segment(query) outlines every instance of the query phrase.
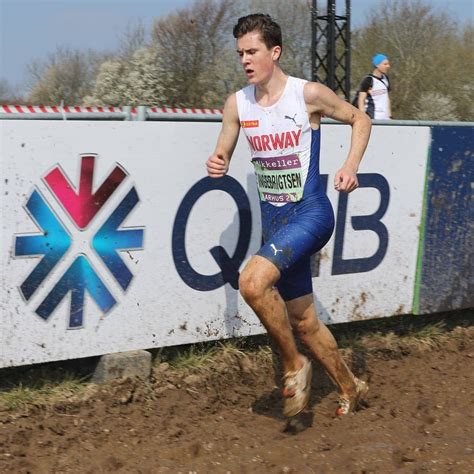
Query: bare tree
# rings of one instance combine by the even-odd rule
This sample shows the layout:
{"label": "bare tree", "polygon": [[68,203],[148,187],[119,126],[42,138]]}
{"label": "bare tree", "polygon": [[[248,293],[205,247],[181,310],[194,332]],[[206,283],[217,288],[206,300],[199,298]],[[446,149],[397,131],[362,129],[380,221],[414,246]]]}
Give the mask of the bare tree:
{"label": "bare tree", "polygon": [[119,36],[120,44],[118,52],[118,56],[123,59],[130,59],[137,50],[142,49],[149,46],[150,42],[148,39],[149,33],[143,22],[139,20],[136,22],[129,22],[126,27],[125,31]]}
{"label": "bare tree", "polygon": [[21,95],[17,87],[13,86],[4,78],[0,78],[0,104],[19,104],[23,102]]}
{"label": "bare tree", "polygon": [[[228,57],[225,50],[230,47],[231,29],[235,19],[235,9],[233,0],[201,0],[189,7],[156,21],[153,31],[153,36],[159,55],[162,59],[168,79],[166,86],[168,103],[183,106],[216,105],[218,104],[202,103],[210,88],[214,87],[224,90],[228,81],[221,81],[219,71],[222,66],[222,57]],[[222,97],[218,101],[222,106]]]}
{"label": "bare tree", "polygon": [[[246,83],[236,52],[232,29],[239,16],[258,11],[270,14],[282,27],[284,37],[282,67],[288,74],[311,79],[311,20],[309,0],[241,0],[196,0],[192,5],[155,21],[150,34],[142,23],[128,24],[116,56],[59,48],[45,60],[30,64],[30,92],[27,98],[30,102],[48,104],[80,104],[83,100],[88,104],[121,105],[172,105],[190,107],[221,107],[226,97]],[[430,99],[448,110],[443,116],[457,117],[462,120],[474,120],[474,87],[471,79],[474,75],[473,26],[461,28],[445,14],[436,12],[426,0],[381,0],[377,7],[369,13],[366,24],[353,33],[352,69],[353,86],[372,68],[370,61],[374,53],[381,51],[390,56],[393,66],[391,74],[393,111],[396,118],[413,118],[433,114],[426,107]]]}
{"label": "bare tree", "polygon": [[306,0],[294,0],[290,2],[286,0],[250,0],[250,11],[265,13],[271,15],[274,20],[281,26],[283,37],[283,49],[281,63],[283,70],[288,74],[302,78],[311,79],[311,64],[312,60],[311,55],[311,3]]}
{"label": "bare tree", "polygon": [[417,120],[438,121],[454,121],[459,120],[456,110],[456,105],[451,97],[442,95],[442,94],[435,92],[423,92],[414,107],[413,118]]}
{"label": "bare tree", "polygon": [[235,41],[232,35],[232,29],[239,17],[253,11],[260,11],[271,14],[282,26],[285,36],[284,53],[282,59],[282,65],[288,73],[302,77],[309,77],[311,61],[310,48],[311,41],[310,30],[310,12],[307,0],[296,0],[289,2],[282,0],[250,0],[239,2],[228,0],[198,0],[190,7],[156,21],[152,34],[160,56],[164,61],[170,82],[166,84],[168,103],[184,106],[222,106],[226,96],[246,84],[235,50]]}
{"label": "bare tree", "polygon": [[31,103],[49,105],[56,105],[62,102],[66,105],[82,104],[82,98],[91,92],[95,77],[101,64],[107,56],[103,54],[96,53],[91,51],[87,52],[58,47],[56,51],[48,56],[47,60],[33,62],[29,67],[29,85],[30,89],[26,99]]}

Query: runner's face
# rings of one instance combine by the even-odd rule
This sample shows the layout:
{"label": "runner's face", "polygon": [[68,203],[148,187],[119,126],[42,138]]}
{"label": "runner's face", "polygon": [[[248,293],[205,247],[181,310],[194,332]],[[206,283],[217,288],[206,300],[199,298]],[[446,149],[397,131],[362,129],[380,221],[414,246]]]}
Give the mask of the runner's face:
{"label": "runner's face", "polygon": [[377,67],[383,74],[387,74],[390,68],[390,64],[389,60],[385,60],[381,62]]}
{"label": "runner's face", "polygon": [[240,57],[241,62],[249,83],[258,84],[266,81],[270,78],[273,71],[275,61],[277,60],[281,52],[280,46],[275,46],[269,49],[262,40],[259,32],[255,31],[246,34],[237,40],[237,51]]}

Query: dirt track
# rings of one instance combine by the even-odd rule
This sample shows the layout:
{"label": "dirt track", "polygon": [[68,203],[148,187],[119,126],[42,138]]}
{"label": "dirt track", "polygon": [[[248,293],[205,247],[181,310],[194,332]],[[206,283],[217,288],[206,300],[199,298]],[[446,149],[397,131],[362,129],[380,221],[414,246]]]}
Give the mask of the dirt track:
{"label": "dirt track", "polygon": [[252,354],[248,357],[237,351],[224,351],[208,369],[193,373],[176,373],[163,364],[157,368],[151,384],[123,381],[97,389],[92,386],[87,396],[55,403],[47,408],[32,408],[23,415],[0,410],[0,472],[23,473],[109,473],[286,473],[439,472],[474,473],[474,382],[473,373],[474,351],[473,330],[464,328],[463,338],[452,338],[444,344],[442,350],[418,351],[373,350],[362,354],[345,351],[357,371],[363,371],[371,386],[367,407],[344,419],[335,419],[336,394],[319,369],[315,369],[312,406],[289,425],[280,417],[281,407],[270,356]]}

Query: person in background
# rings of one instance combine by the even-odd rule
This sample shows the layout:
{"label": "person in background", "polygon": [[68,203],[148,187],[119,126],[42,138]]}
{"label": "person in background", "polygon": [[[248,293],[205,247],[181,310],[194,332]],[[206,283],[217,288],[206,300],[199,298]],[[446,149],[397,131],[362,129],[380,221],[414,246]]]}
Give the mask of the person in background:
{"label": "person in background", "polygon": [[389,95],[390,89],[390,82],[387,74],[391,66],[388,58],[384,54],[378,53],[373,57],[372,62],[374,69],[371,74],[366,75],[362,80],[359,89],[357,97],[356,106],[362,111],[366,112],[370,118],[378,120],[384,120],[391,119],[391,107]]}

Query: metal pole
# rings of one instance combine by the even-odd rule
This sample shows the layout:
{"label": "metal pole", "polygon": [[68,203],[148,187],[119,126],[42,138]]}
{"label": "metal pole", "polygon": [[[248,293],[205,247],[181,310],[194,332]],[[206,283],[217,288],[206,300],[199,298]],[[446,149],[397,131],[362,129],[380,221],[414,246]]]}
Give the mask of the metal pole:
{"label": "metal pole", "polygon": [[147,114],[146,107],[144,106],[138,106],[136,110],[137,110],[136,116],[134,118],[135,121],[146,121],[147,119]]}
{"label": "metal pole", "polygon": [[346,100],[350,102],[351,78],[351,15],[351,0],[346,0],[346,25],[345,58],[345,92]]}
{"label": "metal pole", "polygon": [[328,10],[327,15],[328,19],[327,23],[328,53],[328,73],[327,84],[330,89],[335,90],[336,86],[335,76],[336,72],[335,68],[336,60],[335,35],[335,0],[328,0]]}
{"label": "metal pole", "polygon": [[311,32],[312,36],[311,47],[312,61],[311,78],[313,82],[317,80],[316,74],[317,68],[317,54],[316,50],[317,46],[316,42],[317,30],[317,18],[318,14],[317,7],[317,0],[313,0],[312,4],[311,13]]}
{"label": "metal pole", "polygon": [[312,26],[311,30],[312,36],[311,48],[312,56],[312,80],[323,83],[337,93],[341,93],[350,101],[351,71],[351,42],[350,27],[351,5],[350,0],[345,0],[346,14],[336,15],[336,0],[327,0],[327,11],[322,14],[318,9],[317,0],[312,0],[311,17]]}
{"label": "metal pole", "polygon": [[132,119],[132,115],[131,111],[132,107],[130,106],[123,106],[123,108],[122,109],[125,116],[124,120],[127,121],[133,120]]}

